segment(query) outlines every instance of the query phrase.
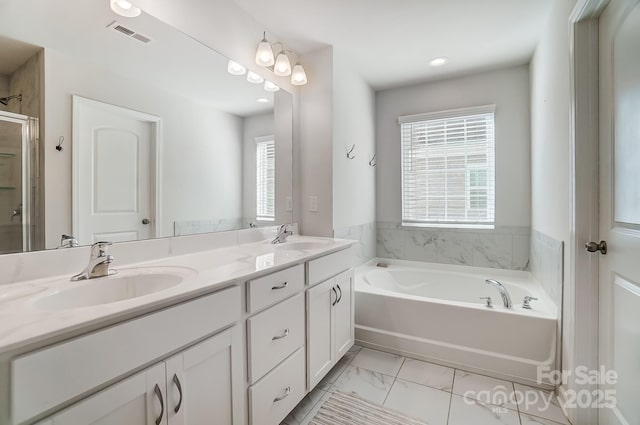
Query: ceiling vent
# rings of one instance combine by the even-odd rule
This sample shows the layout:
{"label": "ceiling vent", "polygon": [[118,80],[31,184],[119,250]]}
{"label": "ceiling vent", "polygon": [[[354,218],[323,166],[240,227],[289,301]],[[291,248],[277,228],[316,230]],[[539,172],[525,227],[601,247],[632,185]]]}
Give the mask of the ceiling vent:
{"label": "ceiling vent", "polygon": [[122,25],[116,21],[115,21],[110,24],[107,27],[127,36],[135,39],[145,44],[149,44],[152,40],[148,37],[133,30]]}

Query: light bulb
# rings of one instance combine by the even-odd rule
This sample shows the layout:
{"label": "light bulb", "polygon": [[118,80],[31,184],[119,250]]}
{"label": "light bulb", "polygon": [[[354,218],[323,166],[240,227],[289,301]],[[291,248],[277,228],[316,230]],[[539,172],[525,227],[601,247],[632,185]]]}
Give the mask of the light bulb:
{"label": "light bulb", "polygon": [[247,74],[247,81],[254,84],[261,84],[264,80],[264,78],[257,74],[251,71],[250,70]]}
{"label": "light bulb", "polygon": [[306,74],[302,66],[299,62],[294,66],[291,79],[291,83],[294,85],[303,85],[307,84],[307,78]]}
{"label": "light bulb", "polygon": [[247,72],[245,67],[233,61],[229,60],[227,70],[229,74],[236,75],[243,75]]}
{"label": "light bulb", "polygon": [[272,48],[268,41],[266,39],[264,36],[258,47],[256,53],[255,60],[257,64],[261,66],[266,67],[270,66],[274,64],[274,56]]}
{"label": "light bulb", "polygon": [[276,59],[274,69],[274,73],[279,76],[287,76],[291,74],[291,65],[289,60],[287,56],[284,52],[278,54]]}
{"label": "light bulb", "polygon": [[110,0],[110,4],[112,11],[121,16],[126,17],[138,17],[141,13],[141,9],[135,6],[130,2],[126,0]]}
{"label": "light bulb", "polygon": [[268,91],[269,92],[276,92],[280,90],[280,87],[276,85],[276,84],[272,82],[267,80],[264,85],[264,90]]}

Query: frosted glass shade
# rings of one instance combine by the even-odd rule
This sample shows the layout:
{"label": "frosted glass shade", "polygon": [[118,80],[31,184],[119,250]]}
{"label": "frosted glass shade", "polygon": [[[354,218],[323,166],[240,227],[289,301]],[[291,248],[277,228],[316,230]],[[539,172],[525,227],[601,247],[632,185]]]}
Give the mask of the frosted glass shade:
{"label": "frosted glass shade", "polygon": [[291,83],[294,85],[303,85],[307,84],[307,77],[305,72],[304,69],[300,63],[298,63],[294,66],[291,79]]}
{"label": "frosted glass shade", "polygon": [[283,51],[277,57],[275,62],[274,69],[274,73],[278,76],[287,76],[291,75],[292,70],[291,69],[291,64],[287,56]]}
{"label": "frosted glass shade", "polygon": [[257,64],[261,66],[266,67],[274,65],[274,54],[270,44],[264,37],[259,45],[257,50],[255,59]]}
{"label": "frosted glass shade", "polygon": [[234,75],[239,75],[239,76],[243,75],[247,72],[245,67],[235,62],[230,60],[228,63],[228,68],[227,70],[229,74]]}

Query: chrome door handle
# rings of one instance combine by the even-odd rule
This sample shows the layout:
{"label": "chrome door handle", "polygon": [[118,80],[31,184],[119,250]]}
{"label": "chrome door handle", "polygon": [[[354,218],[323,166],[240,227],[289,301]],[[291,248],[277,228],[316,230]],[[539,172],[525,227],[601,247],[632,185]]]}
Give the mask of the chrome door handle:
{"label": "chrome door handle", "polygon": [[161,412],[159,416],[155,421],[155,425],[160,425],[161,422],[164,415],[164,405],[163,396],[159,386],[156,384],[154,388],[154,392],[155,394],[158,398],[160,402],[161,406]]}
{"label": "chrome door handle", "polygon": [[179,412],[183,399],[183,394],[181,384],[178,377],[177,378],[177,374],[173,374],[173,382],[177,388],[180,396],[177,406],[174,408],[174,412],[177,413]]}
{"label": "chrome door handle", "polygon": [[338,299],[338,295],[335,287],[333,287],[331,288],[334,293],[336,297],[334,301],[332,302],[332,306],[335,306],[336,302],[337,304]]}
{"label": "chrome door handle", "polygon": [[143,225],[147,225],[150,224],[150,220],[148,218],[144,218],[143,220],[142,218],[142,223]]}
{"label": "chrome door handle", "polygon": [[340,286],[338,283],[337,288],[339,292],[340,292],[339,297],[336,302],[336,304],[340,302],[342,298],[342,291]]}
{"label": "chrome door handle", "polygon": [[288,286],[288,282],[286,280],[283,284],[274,286],[273,285],[272,290],[278,290],[286,288]]}
{"label": "chrome door handle", "polygon": [[606,255],[607,253],[607,245],[606,241],[600,241],[599,243],[592,241],[585,244],[585,249],[589,252],[593,253],[599,251],[602,255]]}
{"label": "chrome door handle", "polygon": [[290,332],[289,328],[287,328],[282,335],[276,336],[273,337],[272,340],[273,341],[282,339],[288,336]]}
{"label": "chrome door handle", "polygon": [[283,400],[288,397],[291,391],[291,389],[289,385],[288,387],[286,387],[284,395],[279,397],[274,398],[273,402],[275,403],[280,401]]}

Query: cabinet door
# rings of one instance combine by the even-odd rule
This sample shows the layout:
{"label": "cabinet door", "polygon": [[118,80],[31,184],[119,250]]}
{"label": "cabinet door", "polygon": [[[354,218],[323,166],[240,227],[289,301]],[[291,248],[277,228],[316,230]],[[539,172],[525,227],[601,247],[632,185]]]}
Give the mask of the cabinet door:
{"label": "cabinet door", "polygon": [[307,322],[308,330],[307,334],[308,360],[307,370],[309,390],[313,389],[317,384],[333,366],[335,357],[334,342],[332,328],[333,305],[337,297],[337,291],[335,288],[335,279],[331,279],[312,288],[307,291]]}
{"label": "cabinet door", "polygon": [[338,360],[349,350],[354,343],[354,311],[353,306],[354,302],[353,291],[354,274],[352,269],[341,274],[336,277],[336,287],[338,291],[338,300],[334,307],[334,313],[333,328],[335,336],[335,348],[336,352],[335,357]]}
{"label": "cabinet door", "polygon": [[166,361],[167,411],[170,425],[193,425],[213,423],[217,425],[242,425],[244,418],[244,401],[242,387],[242,352],[241,333],[238,325],[200,343],[180,353]]}
{"label": "cabinet door", "polygon": [[44,421],[44,424],[59,425],[154,425],[167,424],[167,407],[164,400],[165,388],[165,366],[161,363],[111,386],[93,396],[81,401]]}

